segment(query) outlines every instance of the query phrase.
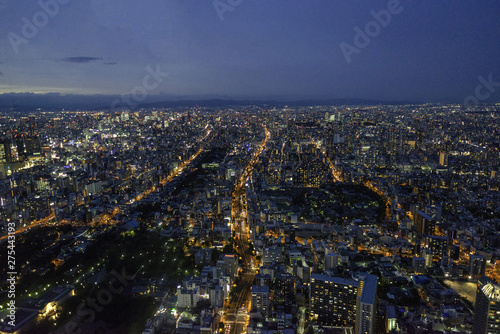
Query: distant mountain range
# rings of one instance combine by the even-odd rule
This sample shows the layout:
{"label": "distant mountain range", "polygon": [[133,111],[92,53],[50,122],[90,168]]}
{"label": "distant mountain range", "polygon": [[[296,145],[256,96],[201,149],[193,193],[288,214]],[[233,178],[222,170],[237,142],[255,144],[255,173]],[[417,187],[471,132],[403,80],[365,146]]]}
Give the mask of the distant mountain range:
{"label": "distant mountain range", "polygon": [[380,104],[391,105],[414,104],[417,102],[389,102],[372,100],[354,99],[340,99],[318,100],[313,99],[303,100],[282,100],[274,99],[270,100],[252,99],[236,100],[214,99],[207,99],[205,100],[190,100],[168,101],[164,101],[144,104],[140,107],[150,108],[169,107],[184,107],[197,106],[210,107],[233,106],[254,105],[275,107],[292,106],[307,106],[330,105],[375,105]]}
{"label": "distant mountain range", "polygon": [[135,110],[139,108],[154,108],[193,107],[197,106],[204,107],[219,107],[232,106],[255,105],[274,107],[293,106],[340,105],[375,105],[379,104],[390,105],[418,104],[420,102],[400,101],[387,101],[356,99],[288,99],[284,98],[254,99],[232,99],[210,98],[172,98],[157,96],[150,96],[147,101],[138,105],[127,105],[119,95],[62,95],[58,93],[37,94],[33,93],[7,93],[5,94],[0,94],[0,107],[4,110],[25,111],[27,112],[39,109],[44,110],[59,110],[63,109],[78,110],[119,110],[130,109]]}

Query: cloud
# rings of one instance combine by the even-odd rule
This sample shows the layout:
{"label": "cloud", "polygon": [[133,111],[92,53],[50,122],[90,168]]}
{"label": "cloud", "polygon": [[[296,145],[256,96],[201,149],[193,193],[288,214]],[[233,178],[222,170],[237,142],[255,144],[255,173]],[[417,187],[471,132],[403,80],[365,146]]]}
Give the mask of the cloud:
{"label": "cloud", "polygon": [[61,58],[57,60],[60,61],[74,63],[88,63],[99,60],[102,60],[102,58],[98,57],[85,57],[79,56],[81,57],[71,57]]}
{"label": "cloud", "polygon": [[100,57],[88,57],[81,56],[77,57],[69,57],[53,59],[56,61],[59,61],[78,64],[91,63],[91,62],[102,61],[104,65],[115,65],[117,64],[116,60],[112,58],[108,58],[105,60],[104,58]]}
{"label": "cloud", "polygon": [[3,72],[0,71],[0,76],[3,76]]}

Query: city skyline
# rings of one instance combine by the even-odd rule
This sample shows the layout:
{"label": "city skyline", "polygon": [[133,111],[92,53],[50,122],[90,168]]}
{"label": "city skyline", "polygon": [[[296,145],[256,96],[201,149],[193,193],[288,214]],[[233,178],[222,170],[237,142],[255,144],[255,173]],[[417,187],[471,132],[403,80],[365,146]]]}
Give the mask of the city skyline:
{"label": "city skyline", "polygon": [[0,334],[130,334],[500,334],[500,32],[500,2],[496,0],[467,1],[399,0],[203,0],[36,0],[32,1],[0,0],[0,263]]}
{"label": "city skyline", "polygon": [[418,105],[283,106],[279,108],[249,104],[237,106],[184,106],[139,108],[135,111],[42,109],[28,111],[0,110],[0,246],[6,265],[0,268],[4,293],[0,299],[0,333],[97,333],[104,327],[110,333],[199,334],[326,333],[411,333],[424,331],[486,334],[500,322],[496,313],[500,276],[500,204],[499,153],[500,106]]}

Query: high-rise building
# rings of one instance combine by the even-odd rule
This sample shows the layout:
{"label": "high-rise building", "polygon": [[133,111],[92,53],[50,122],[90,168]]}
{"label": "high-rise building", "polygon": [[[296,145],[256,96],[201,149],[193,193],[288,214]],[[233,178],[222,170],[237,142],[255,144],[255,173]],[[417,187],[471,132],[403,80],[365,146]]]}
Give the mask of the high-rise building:
{"label": "high-rise building", "polygon": [[0,141],[0,163],[7,163],[12,162],[12,158],[11,145],[9,140],[5,139]]}
{"label": "high-rise building", "polygon": [[474,254],[469,256],[469,271],[471,276],[476,277],[480,277],[484,276],[486,267],[486,258],[484,255],[478,254]]}
{"label": "high-rise building", "polygon": [[233,254],[221,254],[217,262],[216,261],[217,275],[218,277],[225,276],[229,277],[232,279],[236,276],[238,267],[238,258]]}
{"label": "high-rise building", "polygon": [[269,313],[269,301],[270,295],[268,286],[261,286],[253,285],[251,291],[251,308],[252,312],[261,312],[263,316],[267,316]]}
{"label": "high-rise building", "polygon": [[435,228],[436,224],[436,220],[424,212],[420,211],[416,211],[414,219],[414,225],[416,229],[417,232],[421,235],[433,235],[434,233]]}
{"label": "high-rise building", "polygon": [[413,257],[412,261],[412,265],[415,273],[420,274],[426,273],[425,272],[426,267],[425,264],[425,258],[421,257]]}
{"label": "high-rise building", "polygon": [[439,256],[437,257],[443,256],[443,254],[447,255],[448,238],[444,237],[436,236],[430,236],[428,239],[429,248],[430,248],[434,256]]}
{"label": "high-rise building", "polygon": [[271,265],[274,263],[281,263],[282,261],[282,251],[281,247],[277,246],[271,246],[273,247],[264,248],[263,253],[262,261],[263,265]]}
{"label": "high-rise building", "polygon": [[25,147],[24,143],[24,139],[22,135],[17,135],[15,138],[16,145],[17,151],[18,156],[20,160],[24,159],[26,155]]}
{"label": "high-rise building", "polygon": [[286,273],[279,273],[276,277],[274,281],[274,296],[273,300],[275,304],[283,304],[288,307],[295,303],[295,290],[294,283],[295,283],[293,275]]}
{"label": "high-rise building", "polygon": [[325,255],[325,268],[326,270],[330,270],[335,269],[338,264],[338,261],[339,257],[337,253],[331,253]]}
{"label": "high-rise building", "polygon": [[310,286],[310,310],[312,318],[319,324],[322,325],[354,328],[356,333],[374,333],[375,326],[377,277],[373,275],[369,275],[365,280],[358,281],[336,277],[319,274],[312,274]]}
{"label": "high-rise building", "polygon": [[450,247],[450,256],[452,260],[459,260],[460,256],[460,245],[458,244],[456,244]]}
{"label": "high-rise building", "polygon": [[27,155],[37,155],[41,153],[41,148],[40,139],[36,136],[30,136],[25,138],[25,151]]}
{"label": "high-rise building", "polygon": [[397,317],[395,307],[391,305],[388,305],[386,309],[386,332],[389,333],[389,332],[394,330],[398,330],[397,321]]}
{"label": "high-rise building", "polygon": [[439,159],[439,165],[442,166],[446,166],[448,163],[448,158],[446,153],[444,152],[440,152]]}
{"label": "high-rise building", "polygon": [[356,308],[356,318],[355,333],[360,334],[372,334],[376,332],[377,298],[377,284],[378,278],[374,275],[369,275],[362,281],[360,281],[358,292],[358,296]]}
{"label": "high-rise building", "polygon": [[354,327],[356,316],[356,304],[359,285],[358,281],[312,273],[310,287],[310,311],[313,318],[321,325],[325,325],[347,327]]}
{"label": "high-rise building", "polygon": [[482,277],[478,283],[476,297],[476,303],[474,313],[474,320],[472,334],[500,334],[500,286],[488,277]]}

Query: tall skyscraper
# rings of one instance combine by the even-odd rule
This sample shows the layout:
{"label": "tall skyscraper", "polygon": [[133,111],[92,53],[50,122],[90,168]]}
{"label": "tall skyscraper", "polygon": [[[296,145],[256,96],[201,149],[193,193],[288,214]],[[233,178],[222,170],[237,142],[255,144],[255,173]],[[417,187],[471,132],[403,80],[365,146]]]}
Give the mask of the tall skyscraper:
{"label": "tall skyscraper", "polygon": [[356,302],[359,286],[359,282],[352,280],[318,274],[311,275],[310,292],[310,311],[312,315],[320,325],[326,325],[348,327],[354,327],[356,316]]}
{"label": "tall skyscraper", "polygon": [[23,160],[25,158],[26,154],[25,148],[24,139],[22,135],[16,135],[15,140],[17,149],[17,153],[19,158],[19,160]]}
{"label": "tall skyscraper", "polygon": [[358,292],[358,296],[356,308],[356,318],[355,333],[360,334],[370,334],[375,333],[376,327],[377,299],[377,284],[378,278],[374,275],[369,275],[362,281],[360,281]]}
{"label": "tall skyscraper", "polygon": [[470,275],[474,277],[480,277],[485,275],[486,263],[486,258],[484,255],[480,254],[474,254],[469,256],[469,267]]}
{"label": "tall skyscraper", "polygon": [[37,155],[41,153],[41,146],[39,137],[34,135],[35,136],[29,136],[25,138],[25,151],[27,155]]}
{"label": "tall skyscraper", "polygon": [[274,291],[273,302],[277,304],[284,304],[285,308],[289,308],[293,304],[295,303],[295,297],[294,278],[292,274],[286,273],[279,273],[276,277],[274,281]]}
{"label": "tall skyscraper", "polygon": [[427,214],[423,212],[418,210],[415,215],[414,218],[415,227],[417,232],[421,235],[433,235],[436,224],[436,220]]}
{"label": "tall skyscraper", "polygon": [[11,145],[9,140],[5,139],[6,140],[0,140],[0,163],[7,163],[12,162],[12,158]]}
{"label": "tall skyscraper", "polygon": [[478,282],[476,298],[476,303],[474,313],[474,320],[472,334],[500,334],[500,285],[499,285],[488,277],[483,277]]}
{"label": "tall skyscraper", "polygon": [[448,161],[448,157],[446,153],[444,152],[440,152],[439,159],[439,165],[442,166],[446,166]]}
{"label": "tall skyscraper", "polygon": [[310,295],[310,309],[312,317],[321,325],[345,327],[350,327],[354,329],[355,333],[369,334],[374,333],[375,328],[377,276],[369,275],[363,280],[358,281],[319,274],[311,274]]}
{"label": "tall skyscraper", "polygon": [[435,236],[430,236],[428,239],[429,248],[430,248],[434,256],[438,256],[439,257],[443,256],[443,254],[447,255],[448,253],[448,239],[447,237]]}

